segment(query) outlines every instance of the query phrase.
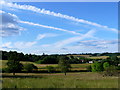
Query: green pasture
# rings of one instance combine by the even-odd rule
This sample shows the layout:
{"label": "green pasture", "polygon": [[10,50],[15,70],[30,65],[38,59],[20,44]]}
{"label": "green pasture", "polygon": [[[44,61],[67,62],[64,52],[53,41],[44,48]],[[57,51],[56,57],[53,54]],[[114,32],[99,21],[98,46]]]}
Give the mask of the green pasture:
{"label": "green pasture", "polygon": [[[89,72],[81,72],[77,73],[67,73],[66,77],[63,73],[55,74],[37,74],[33,73],[29,74],[24,74],[23,72],[23,76],[27,75],[40,76],[37,78],[9,78],[10,77],[4,78],[2,79],[3,83],[3,85],[2,83],[3,88],[16,88],[14,87],[21,88],[118,88],[118,77],[104,77],[101,75],[97,73]],[[15,74],[18,75],[20,74]],[[21,73],[20,75],[22,75]]]}

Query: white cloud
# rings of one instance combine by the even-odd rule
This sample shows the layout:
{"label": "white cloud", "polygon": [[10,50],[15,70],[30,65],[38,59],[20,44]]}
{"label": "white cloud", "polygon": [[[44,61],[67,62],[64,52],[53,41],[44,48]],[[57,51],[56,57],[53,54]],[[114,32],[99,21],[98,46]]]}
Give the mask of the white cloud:
{"label": "white cloud", "polygon": [[38,8],[34,6],[28,5],[21,5],[14,3],[15,4],[11,3],[8,3],[2,0],[3,1],[0,1],[1,4],[6,6],[19,9],[28,10],[35,12],[49,15],[62,18],[74,21],[87,24],[102,28],[106,29],[111,31],[118,32],[118,30],[114,28],[110,28],[107,26],[101,25],[97,23],[91,22],[83,19],[75,18],[76,17],[66,15],[59,13],[52,12],[48,10]]}
{"label": "white cloud", "polygon": [[40,27],[52,29],[62,31],[70,33],[77,35],[81,35],[81,34],[74,31],[70,31],[65,29],[55,27],[43,25],[36,23],[25,21],[20,21],[18,22],[22,23],[35,26],[40,26]]}
{"label": "white cloud", "polygon": [[22,21],[15,15],[10,13],[6,13],[6,12],[0,10],[0,12],[2,16],[2,25],[0,25],[0,27],[2,30],[0,32],[1,36],[8,36],[15,35],[20,33],[20,31],[25,30],[24,28],[17,25],[19,23],[21,23],[35,26],[39,26],[40,27],[52,29],[61,31],[74,34],[77,35],[83,35],[74,31],[70,31],[65,29],[55,27],[43,25],[31,22],[26,21]]}
{"label": "white cloud", "polygon": [[36,44],[37,42],[36,41],[28,42],[22,42],[18,41],[20,42],[15,42],[14,45],[15,48],[21,49],[25,48],[29,48]]}
{"label": "white cloud", "polygon": [[13,44],[11,42],[7,42],[2,44],[2,48],[7,47],[8,48],[12,48],[11,44]]}
{"label": "white cloud", "polygon": [[36,39],[37,40],[39,40],[45,38],[45,35],[43,34],[39,34]]}
{"label": "white cloud", "polygon": [[45,33],[43,34],[39,34],[36,39],[37,40],[38,40],[48,37],[55,37],[59,35],[57,34],[49,33]]}
{"label": "white cloud", "polygon": [[103,48],[109,48],[110,45],[118,44],[118,40],[102,40],[98,39],[100,40],[92,40],[80,41],[76,44],[79,46],[85,46],[89,47],[100,48],[98,49]]}
{"label": "white cloud", "polygon": [[89,31],[85,34],[83,35],[70,38],[60,41],[57,42],[53,44],[49,45],[48,44],[46,45],[41,45],[44,47],[48,47],[46,46],[51,47],[49,46],[54,46],[54,48],[62,48],[64,46],[72,43],[77,42],[86,38],[92,38],[96,39],[97,38],[92,35],[95,33],[95,30],[91,30]]}
{"label": "white cloud", "polygon": [[1,44],[0,49],[5,50],[3,49],[8,50],[21,50],[26,48],[30,48],[38,42],[36,41],[25,42],[21,41],[16,41],[18,42],[8,42],[2,43],[2,46]]}
{"label": "white cloud", "polygon": [[23,27],[18,26],[18,20],[19,20],[17,16],[13,14],[9,13],[7,13],[5,12],[0,10],[0,17],[2,17],[2,23],[0,25],[0,29],[3,29],[1,30],[0,31],[0,36],[12,36],[18,34],[20,34],[20,31],[25,30]]}

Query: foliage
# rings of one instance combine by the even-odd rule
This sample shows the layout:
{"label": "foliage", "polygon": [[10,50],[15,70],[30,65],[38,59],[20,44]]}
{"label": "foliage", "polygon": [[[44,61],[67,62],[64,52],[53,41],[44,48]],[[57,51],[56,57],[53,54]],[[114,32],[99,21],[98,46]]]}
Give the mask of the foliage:
{"label": "foliage", "polygon": [[[2,60],[15,60],[24,61],[28,61],[35,62],[41,64],[41,63],[44,64],[58,64],[59,60],[60,57],[63,56],[68,56],[68,55],[70,56],[69,59],[70,63],[73,64],[86,63],[90,60],[89,59],[92,59],[92,57],[86,58],[81,56],[79,57],[72,56],[72,55],[76,55],[78,54],[71,54],[61,55],[57,54],[51,55],[47,55],[43,53],[43,55],[28,54],[19,53],[15,51],[11,51],[7,52],[8,51],[2,51]],[[101,61],[104,63],[105,62],[109,62],[110,65],[116,65],[116,67],[119,62],[120,64],[120,58],[116,57],[119,55],[120,55],[120,53],[97,53],[91,54],[93,53],[83,53],[78,55],[85,55],[95,56],[99,56],[98,58],[101,56],[111,56],[105,60]],[[13,58],[15,59],[10,59]]]}
{"label": "foliage", "polygon": [[86,67],[88,71],[91,71],[92,69],[91,65],[90,65]]}
{"label": "foliage", "polygon": [[111,65],[113,65],[117,66],[120,62],[120,60],[116,55],[112,55],[110,58],[112,63]]}
{"label": "foliage", "polygon": [[118,75],[118,73],[116,69],[116,67],[111,65],[112,66],[107,67],[103,73],[103,76],[114,76]]}
{"label": "foliage", "polygon": [[51,55],[44,57],[38,61],[37,62],[37,63],[42,64],[57,64],[58,63],[58,59],[57,56],[56,56]]}
{"label": "foliage", "polygon": [[70,56],[70,62],[71,64],[75,64],[79,63],[79,59],[76,58],[72,56]]}
{"label": "foliage", "polygon": [[52,66],[46,66],[47,69],[49,73],[56,71],[54,70],[56,69]]}
{"label": "foliage", "polygon": [[108,62],[104,62],[103,65],[104,70],[106,70],[110,65]]}
{"label": "foliage", "polygon": [[28,72],[34,72],[32,71],[39,69],[33,64],[28,64],[24,65],[24,70]]}
{"label": "foliage", "polygon": [[120,70],[120,66],[117,66],[116,69],[119,70]]}
{"label": "foliage", "polygon": [[23,66],[19,61],[13,60],[8,60],[7,65],[9,67],[6,68],[6,72],[11,72],[15,75],[16,72],[20,72],[22,70]]}
{"label": "foliage", "polygon": [[99,72],[103,71],[103,68],[102,63],[96,62],[91,65],[92,71],[93,72]]}
{"label": "foliage", "polygon": [[59,62],[59,66],[61,70],[61,72],[64,72],[66,76],[66,72],[70,70],[71,66],[68,58],[69,57],[63,56],[61,58],[60,56]]}

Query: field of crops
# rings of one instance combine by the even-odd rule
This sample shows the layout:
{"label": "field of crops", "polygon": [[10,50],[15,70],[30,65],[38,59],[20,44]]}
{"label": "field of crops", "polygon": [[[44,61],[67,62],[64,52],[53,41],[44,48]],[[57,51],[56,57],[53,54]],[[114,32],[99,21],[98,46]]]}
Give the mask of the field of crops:
{"label": "field of crops", "polygon": [[94,59],[105,59],[109,57],[110,56],[92,56],[87,58]]}

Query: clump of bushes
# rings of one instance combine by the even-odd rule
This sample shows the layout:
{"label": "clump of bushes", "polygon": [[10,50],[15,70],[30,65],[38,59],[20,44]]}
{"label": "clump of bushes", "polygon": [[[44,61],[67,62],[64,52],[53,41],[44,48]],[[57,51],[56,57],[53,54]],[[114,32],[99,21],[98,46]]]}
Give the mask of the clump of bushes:
{"label": "clump of bushes", "polygon": [[91,65],[90,65],[86,67],[87,71],[91,72],[91,68],[92,70]]}
{"label": "clump of bushes", "polygon": [[103,65],[104,70],[106,70],[110,65],[108,62],[104,62]]}
{"label": "clump of bushes", "polygon": [[[91,65],[91,70],[92,72],[102,72],[102,74],[103,76],[117,76],[118,75],[117,69],[120,69],[120,66],[110,65],[109,62],[104,62],[104,63],[96,62]],[[88,69],[90,69],[89,67]],[[102,71],[103,71],[103,72]]]}
{"label": "clump of bushes", "polygon": [[55,71],[55,67],[51,66],[46,66],[47,71],[50,73],[54,72]]}
{"label": "clump of bushes", "polygon": [[112,66],[110,66],[106,68],[105,69],[103,73],[103,76],[117,76],[118,74],[117,69],[116,71],[116,67],[111,65]]}
{"label": "clump of bushes", "polygon": [[103,68],[102,63],[98,62],[96,62],[92,64],[91,67],[91,71],[94,72],[99,72],[103,71]]}
{"label": "clump of bushes", "polygon": [[30,72],[37,71],[38,68],[33,64],[25,64],[23,68],[26,72]]}

